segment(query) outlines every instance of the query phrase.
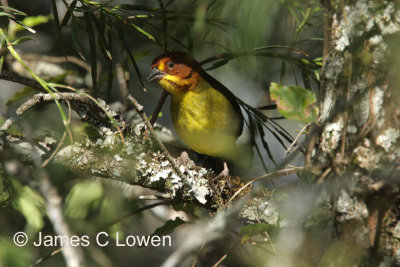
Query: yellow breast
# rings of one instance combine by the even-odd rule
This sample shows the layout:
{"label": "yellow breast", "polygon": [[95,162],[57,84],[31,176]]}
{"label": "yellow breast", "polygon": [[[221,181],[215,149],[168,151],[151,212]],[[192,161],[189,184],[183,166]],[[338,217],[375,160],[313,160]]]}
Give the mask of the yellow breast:
{"label": "yellow breast", "polygon": [[177,133],[182,140],[192,149],[199,153],[234,160],[237,155],[237,148],[235,142],[237,137],[236,135],[240,126],[240,121],[234,109],[228,99],[221,93],[217,90],[213,88],[205,81],[201,81],[198,85],[195,90],[188,91],[171,95],[171,114],[173,123]]}

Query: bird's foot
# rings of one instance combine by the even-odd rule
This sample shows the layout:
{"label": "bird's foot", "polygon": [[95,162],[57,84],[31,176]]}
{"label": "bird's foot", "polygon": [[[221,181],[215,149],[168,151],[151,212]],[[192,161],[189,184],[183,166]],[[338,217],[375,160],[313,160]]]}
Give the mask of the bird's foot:
{"label": "bird's foot", "polygon": [[218,179],[222,179],[226,180],[229,179],[229,170],[226,162],[224,160],[224,168],[214,179],[213,177],[213,181],[217,180]]}
{"label": "bird's foot", "polygon": [[180,156],[180,161],[183,166],[187,169],[192,166],[193,166],[193,162],[194,161],[190,160],[188,153],[185,151],[183,151]]}

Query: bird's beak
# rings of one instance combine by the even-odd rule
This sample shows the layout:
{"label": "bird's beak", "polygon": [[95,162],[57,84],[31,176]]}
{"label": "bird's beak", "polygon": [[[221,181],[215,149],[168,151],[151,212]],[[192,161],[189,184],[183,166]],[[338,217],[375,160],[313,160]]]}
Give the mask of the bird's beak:
{"label": "bird's beak", "polygon": [[150,82],[154,80],[159,80],[163,78],[166,74],[166,72],[161,71],[158,69],[157,68],[153,68],[151,72],[147,78],[147,82]]}

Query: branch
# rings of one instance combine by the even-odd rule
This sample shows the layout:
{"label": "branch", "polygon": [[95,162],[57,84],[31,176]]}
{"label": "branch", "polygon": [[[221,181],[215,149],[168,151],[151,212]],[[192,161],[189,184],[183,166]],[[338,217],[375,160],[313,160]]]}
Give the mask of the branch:
{"label": "branch", "polygon": [[[76,93],[53,93],[53,95],[40,93],[35,95],[31,98],[22,104],[16,111],[16,115],[21,116],[28,110],[33,107],[39,104],[52,102],[56,99],[70,101],[72,109],[74,109],[83,120],[96,127],[100,129],[103,127],[111,127],[109,116],[118,117],[118,113],[114,111],[107,105],[95,100],[91,96],[79,93],[79,91]],[[6,131],[12,126],[14,122],[14,118],[10,118],[0,127],[0,131]],[[116,120],[120,123],[121,121]]]}
{"label": "branch", "polygon": [[182,178],[184,180],[185,178],[183,174],[176,164],[174,159],[171,156],[163,144],[157,136],[152,126],[143,110],[143,106],[140,105],[132,95],[129,95],[128,98],[132,103],[144,122],[147,128],[150,132],[154,142],[156,143],[159,148],[164,154],[168,160],[174,170],[178,176]]}
{"label": "branch", "polygon": [[3,70],[0,74],[0,79],[14,82],[27,86],[28,86],[44,93],[47,93],[40,84],[36,81],[32,79],[24,77],[14,72],[7,71]]}

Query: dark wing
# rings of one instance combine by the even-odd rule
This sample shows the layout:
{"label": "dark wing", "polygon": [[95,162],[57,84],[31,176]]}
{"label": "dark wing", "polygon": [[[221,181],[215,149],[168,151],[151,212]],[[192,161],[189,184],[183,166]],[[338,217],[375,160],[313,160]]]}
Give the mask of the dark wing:
{"label": "dark wing", "polygon": [[[264,128],[265,129],[270,132],[283,147],[286,148],[285,141],[289,144],[293,143],[294,138],[281,126],[277,123],[275,121],[276,118],[270,118],[261,113],[258,109],[252,107],[237,97],[222,84],[210,75],[201,69],[201,74],[204,79],[214,88],[221,92],[230,102],[234,108],[237,114],[240,119],[240,128],[238,131],[238,137],[242,133],[245,120],[242,113],[241,106],[248,116],[248,121],[246,121],[246,125],[249,127],[252,138],[251,139],[252,146],[255,146],[258,154],[266,170],[266,167],[264,163],[256,143],[255,140],[257,135],[260,135],[261,140],[264,148],[267,152],[273,163],[277,166],[270,151],[268,143],[264,138],[265,134]],[[260,109],[273,109],[273,106],[267,108],[263,107]]]}
{"label": "dark wing", "polygon": [[241,135],[243,131],[244,121],[243,115],[239,104],[238,99],[233,93],[217,80],[210,75],[206,73],[206,72],[202,70],[201,74],[202,78],[208,82],[211,86],[223,94],[229,101],[233,107],[240,121],[239,124],[240,126],[237,132],[237,136]]}

